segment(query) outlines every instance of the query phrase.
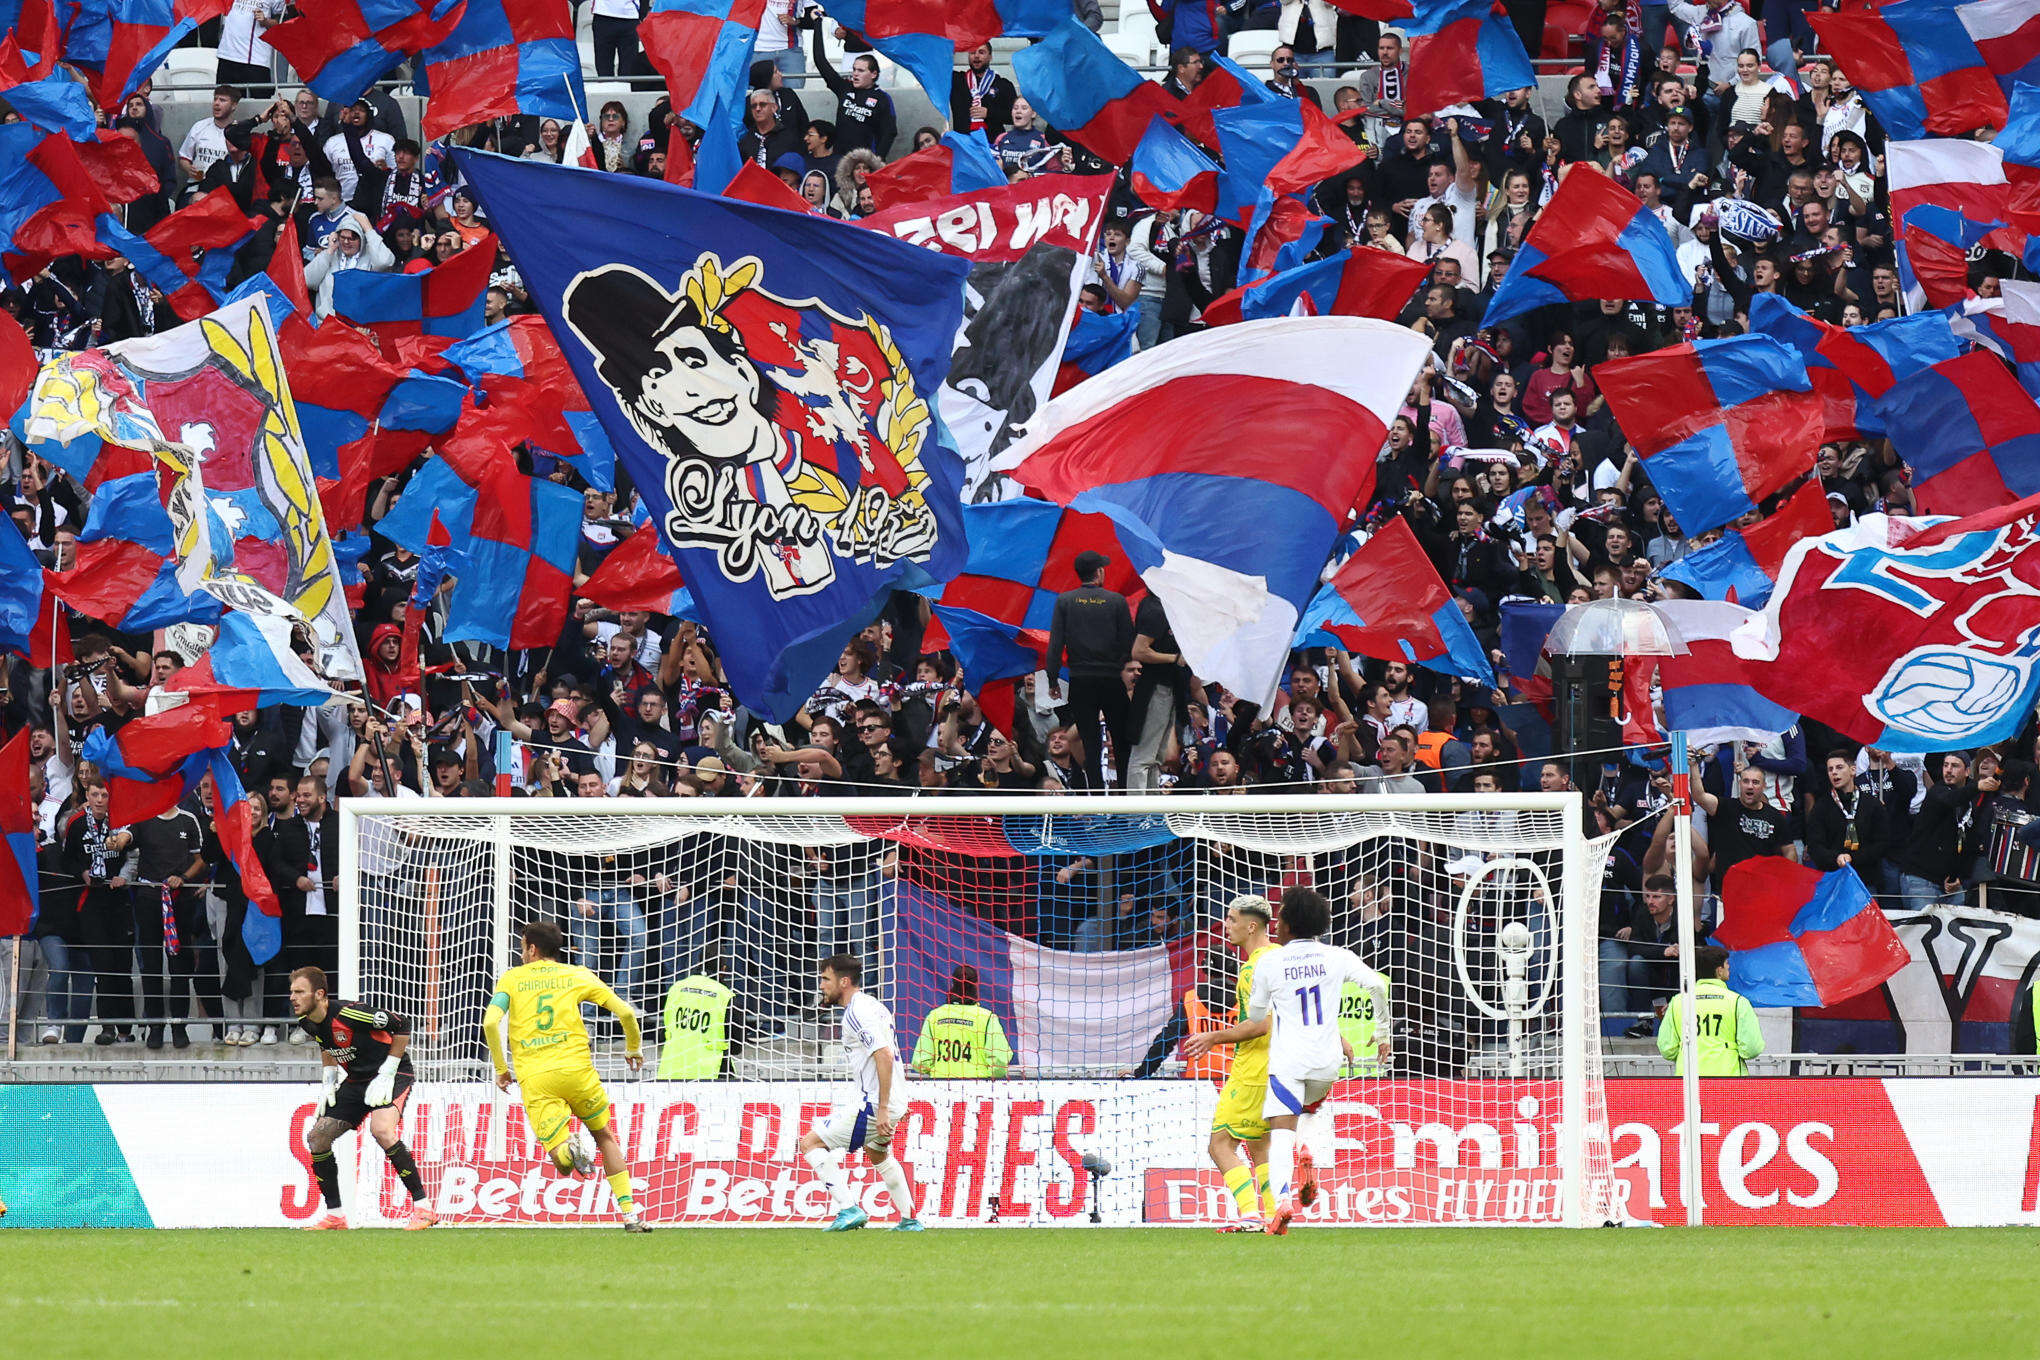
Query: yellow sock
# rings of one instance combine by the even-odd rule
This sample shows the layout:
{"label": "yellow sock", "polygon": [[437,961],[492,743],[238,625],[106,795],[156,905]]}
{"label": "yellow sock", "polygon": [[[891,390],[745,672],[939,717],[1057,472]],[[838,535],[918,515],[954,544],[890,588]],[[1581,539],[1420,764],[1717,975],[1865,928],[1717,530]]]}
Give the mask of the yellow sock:
{"label": "yellow sock", "polygon": [[1257,1165],[1254,1170],[1254,1181],[1265,1209],[1265,1216],[1272,1218],[1277,1208],[1276,1199],[1270,1183],[1270,1174],[1267,1165]]}
{"label": "yellow sock", "polygon": [[1239,1214],[1242,1219],[1257,1217],[1257,1203],[1252,1184],[1252,1176],[1248,1168],[1242,1165],[1225,1170],[1223,1174],[1226,1187],[1234,1199]]}
{"label": "yellow sock", "polygon": [[634,1208],[629,1171],[625,1170],[605,1177],[613,1193],[619,1211],[626,1216],[632,1215]]}

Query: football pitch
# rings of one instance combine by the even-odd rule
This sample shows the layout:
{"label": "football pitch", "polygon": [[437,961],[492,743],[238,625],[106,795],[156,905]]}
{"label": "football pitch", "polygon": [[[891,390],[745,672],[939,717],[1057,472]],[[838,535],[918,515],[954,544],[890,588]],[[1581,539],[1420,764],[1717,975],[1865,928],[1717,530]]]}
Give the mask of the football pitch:
{"label": "football pitch", "polygon": [[480,1231],[438,1229],[429,1233],[260,1231],[0,1231],[0,1329],[6,1354],[23,1357],[250,1357],[265,1353],[557,1360],[596,1355],[1045,1357],[1062,1355],[1259,1357],[1780,1356],[2030,1355],[2040,1351],[2040,1255],[2028,1230],[1298,1230],[1285,1239],[1221,1237],[1204,1230],[949,1230],[912,1237],[871,1230],[836,1236],[806,1230]]}

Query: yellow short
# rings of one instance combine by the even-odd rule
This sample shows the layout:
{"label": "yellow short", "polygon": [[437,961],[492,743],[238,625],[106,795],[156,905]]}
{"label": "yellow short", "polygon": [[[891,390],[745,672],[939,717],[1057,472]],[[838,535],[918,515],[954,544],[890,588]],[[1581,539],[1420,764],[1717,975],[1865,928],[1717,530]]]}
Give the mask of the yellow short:
{"label": "yellow short", "polygon": [[1265,1082],[1245,1082],[1229,1077],[1220,1094],[1213,1118],[1213,1130],[1226,1132],[1239,1141],[1250,1142],[1266,1138],[1269,1130],[1262,1113],[1266,1090]]}
{"label": "yellow short", "polygon": [[544,1147],[551,1150],[567,1137],[569,1115],[576,1116],[591,1133],[605,1128],[609,1118],[609,1103],[604,1089],[593,1067],[575,1069],[541,1070],[519,1078],[523,1102],[531,1128]]}

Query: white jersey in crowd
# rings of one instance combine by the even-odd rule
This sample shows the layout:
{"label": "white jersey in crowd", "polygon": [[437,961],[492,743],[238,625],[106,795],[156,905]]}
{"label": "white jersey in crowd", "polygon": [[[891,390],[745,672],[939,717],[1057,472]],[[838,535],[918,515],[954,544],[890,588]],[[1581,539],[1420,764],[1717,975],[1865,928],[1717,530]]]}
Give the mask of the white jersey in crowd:
{"label": "white jersey in crowd", "polygon": [[1248,1019],[1274,1015],[1268,1050],[1269,1073],[1287,1080],[1329,1080],[1345,1063],[1337,1021],[1340,997],[1348,980],[1372,994],[1376,1015],[1387,1015],[1387,980],[1349,951],[1311,939],[1290,941],[1256,963],[1248,1005]]}
{"label": "white jersey in crowd", "polygon": [[901,1105],[905,1068],[901,1062],[892,1013],[870,994],[860,988],[845,1006],[842,1024],[842,1046],[846,1067],[859,1089],[864,1106],[876,1110],[880,1086],[875,1056],[880,1050],[891,1052],[894,1062],[892,1104]]}

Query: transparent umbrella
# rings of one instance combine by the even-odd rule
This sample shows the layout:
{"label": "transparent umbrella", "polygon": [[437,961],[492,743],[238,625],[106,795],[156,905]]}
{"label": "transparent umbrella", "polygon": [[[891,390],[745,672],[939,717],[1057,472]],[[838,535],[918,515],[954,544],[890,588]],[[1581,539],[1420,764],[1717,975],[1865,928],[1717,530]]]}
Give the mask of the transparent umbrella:
{"label": "transparent umbrella", "polygon": [[1592,601],[1570,607],[1553,627],[1546,646],[1551,653],[1570,655],[1668,656],[1685,655],[1689,650],[1677,626],[1659,609],[1643,601],[1616,598]]}

